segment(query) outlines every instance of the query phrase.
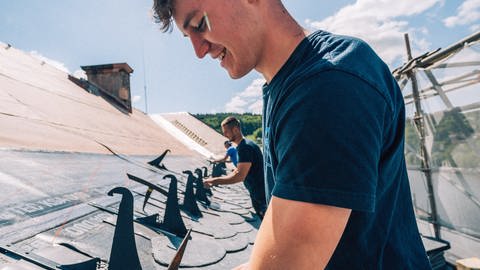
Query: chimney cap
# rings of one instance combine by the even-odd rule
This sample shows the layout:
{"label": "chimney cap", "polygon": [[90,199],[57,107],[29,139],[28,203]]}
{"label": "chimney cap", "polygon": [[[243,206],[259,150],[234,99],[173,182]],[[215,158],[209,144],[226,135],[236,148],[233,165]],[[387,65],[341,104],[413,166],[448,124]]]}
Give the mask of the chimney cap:
{"label": "chimney cap", "polygon": [[133,73],[133,69],[126,63],[115,63],[111,64],[94,65],[88,66],[81,66],[82,70],[86,71],[87,73],[89,72],[106,71],[106,70],[117,71],[123,70],[128,73]]}

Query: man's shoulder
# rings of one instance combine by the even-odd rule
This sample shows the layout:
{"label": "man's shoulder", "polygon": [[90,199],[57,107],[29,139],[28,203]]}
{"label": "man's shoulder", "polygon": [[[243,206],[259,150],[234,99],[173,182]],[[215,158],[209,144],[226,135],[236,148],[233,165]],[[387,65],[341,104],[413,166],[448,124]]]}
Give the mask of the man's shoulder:
{"label": "man's shoulder", "polygon": [[[289,89],[309,81],[325,71],[334,70],[340,72],[344,70],[350,70],[349,66],[354,65],[359,60],[357,56],[368,54],[363,52],[368,46],[362,41],[352,37],[336,35],[320,30],[309,35],[301,42],[290,56],[288,60],[265,89],[268,92],[271,88],[278,89]],[[355,73],[360,72],[360,69],[354,67]]]}
{"label": "man's shoulder", "polygon": [[244,140],[246,145],[249,147],[255,149],[260,147],[253,141],[249,139],[245,138]]}
{"label": "man's shoulder", "polygon": [[311,34],[305,38],[294,53],[298,54],[294,57],[304,58],[300,62],[295,71],[300,70],[310,70],[315,71],[327,69],[334,67],[342,68],[343,66],[347,67],[352,61],[354,62],[358,59],[369,58],[375,54],[368,44],[362,40],[354,37],[334,34],[320,30]]}
{"label": "man's shoulder", "polygon": [[311,34],[308,38],[309,46],[313,53],[309,57],[311,60],[304,61],[304,64],[298,70],[298,76],[305,78],[312,77],[320,73],[327,71],[333,71],[339,74],[348,74],[358,79],[367,82],[377,89],[384,86],[377,84],[379,77],[385,78],[385,75],[391,75],[388,67],[369,45],[361,39],[353,37],[341,35],[337,35],[321,31]]}
{"label": "man's shoulder", "polygon": [[[293,93],[304,93],[306,88],[325,88],[322,82],[326,79],[342,82],[346,85],[362,86],[380,94],[392,109],[394,103],[399,102],[398,93],[398,87],[387,66],[377,55],[370,46],[360,39],[347,36],[336,35],[322,31],[317,31],[309,36],[302,44],[297,52],[298,64],[274,86],[276,94],[283,97],[293,97],[297,95]],[[316,95],[321,91],[315,91],[309,94]]]}
{"label": "man's shoulder", "polygon": [[238,144],[237,149],[238,152],[245,151],[253,151],[257,148],[259,148],[259,147],[256,143],[249,139],[245,138],[241,141],[242,142]]}

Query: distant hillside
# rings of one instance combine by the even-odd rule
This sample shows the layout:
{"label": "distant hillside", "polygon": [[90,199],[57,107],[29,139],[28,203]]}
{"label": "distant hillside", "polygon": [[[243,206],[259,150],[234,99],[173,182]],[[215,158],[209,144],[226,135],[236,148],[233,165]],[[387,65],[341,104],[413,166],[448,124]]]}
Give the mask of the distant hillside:
{"label": "distant hillside", "polygon": [[261,140],[262,134],[262,122],[261,115],[254,114],[248,113],[241,114],[231,113],[217,113],[215,114],[194,114],[194,116],[203,122],[217,131],[222,135],[220,124],[226,117],[230,116],[234,116],[241,120],[242,127],[242,131],[245,136],[257,140]]}

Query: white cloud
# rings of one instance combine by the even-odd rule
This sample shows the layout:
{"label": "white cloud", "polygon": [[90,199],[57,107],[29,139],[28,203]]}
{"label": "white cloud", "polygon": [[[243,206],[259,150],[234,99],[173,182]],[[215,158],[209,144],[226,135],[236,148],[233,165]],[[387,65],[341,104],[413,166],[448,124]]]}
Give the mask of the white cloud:
{"label": "white cloud", "polygon": [[134,97],[133,95],[132,102],[135,103],[139,102],[142,98],[141,96],[137,95],[135,95]]}
{"label": "white cloud", "polygon": [[80,79],[81,78],[86,80],[87,78],[87,76],[84,70],[79,69],[77,70],[73,73],[73,76]]}
{"label": "white cloud", "polygon": [[416,49],[422,53],[429,48],[429,44],[426,40],[416,36],[425,35],[429,31],[425,28],[415,28],[411,27],[405,18],[423,13],[438,4],[443,4],[443,0],[424,0],[420,1],[416,0],[357,0],[354,4],[348,5],[342,8],[335,14],[320,21],[306,20],[307,24],[314,29],[321,29],[338,34],[350,35],[361,38],[371,45],[374,49],[387,63],[391,65],[396,61],[403,58],[405,54],[404,33],[409,33],[411,41]]}
{"label": "white cloud", "polygon": [[70,73],[68,69],[64,64],[58,61],[51,59],[48,58],[42,55],[36,51],[30,51],[30,55],[60,70],[66,73]]}
{"label": "white cloud", "polygon": [[262,87],[265,82],[265,79],[255,79],[246,89],[232,98],[225,106],[225,111],[228,112],[242,113],[246,112],[257,113],[262,113]]}
{"label": "white cloud", "polygon": [[457,10],[457,15],[449,17],[443,20],[444,25],[451,28],[460,25],[464,25],[480,21],[480,0],[465,0],[460,6]]}
{"label": "white cloud", "polygon": [[256,101],[248,107],[250,112],[252,112],[260,114],[262,113],[263,104],[263,100],[261,95],[260,97],[258,97],[257,101]]}
{"label": "white cloud", "polygon": [[225,111],[228,112],[244,113],[245,111],[245,107],[247,104],[243,99],[238,96],[234,96],[225,106]]}

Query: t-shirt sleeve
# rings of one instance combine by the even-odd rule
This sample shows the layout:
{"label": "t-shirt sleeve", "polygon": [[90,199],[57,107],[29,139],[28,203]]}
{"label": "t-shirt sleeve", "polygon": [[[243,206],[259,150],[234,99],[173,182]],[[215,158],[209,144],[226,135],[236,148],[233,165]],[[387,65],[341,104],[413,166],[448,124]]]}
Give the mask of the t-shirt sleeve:
{"label": "t-shirt sleeve", "polygon": [[284,102],[280,102],[273,128],[274,159],[278,162],[275,171],[275,184],[271,193],[279,198],[329,205],[363,211],[374,211],[379,162],[381,153],[384,127],[388,112],[387,105],[383,95],[362,80],[352,75],[339,71],[324,71],[313,79],[307,80],[294,87]]}
{"label": "t-shirt sleeve", "polygon": [[238,159],[238,163],[248,162],[253,163],[254,157],[253,149],[246,144],[239,147],[237,147]]}
{"label": "t-shirt sleeve", "polygon": [[229,149],[228,147],[227,154],[230,156],[232,156],[236,154],[236,152],[235,148],[231,147]]}

